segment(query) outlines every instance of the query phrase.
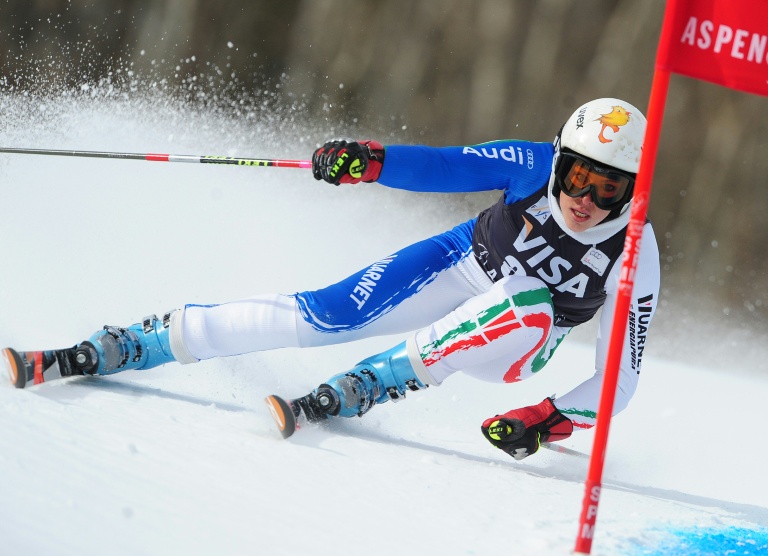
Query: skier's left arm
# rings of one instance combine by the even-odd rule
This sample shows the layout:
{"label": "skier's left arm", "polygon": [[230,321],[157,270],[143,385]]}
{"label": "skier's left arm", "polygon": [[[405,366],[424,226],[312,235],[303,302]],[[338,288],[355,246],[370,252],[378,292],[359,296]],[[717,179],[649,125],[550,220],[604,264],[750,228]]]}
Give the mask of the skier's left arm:
{"label": "skier's left arm", "polygon": [[[626,408],[636,389],[649,328],[658,303],[660,276],[658,246],[650,223],[646,223],[644,227],[626,328],[613,411],[614,415]],[[564,395],[555,400],[554,405],[571,420],[576,428],[589,428],[594,425],[600,398],[610,340],[622,261],[618,260],[612,269],[606,286],[607,294],[599,326],[596,350],[595,375]]]}

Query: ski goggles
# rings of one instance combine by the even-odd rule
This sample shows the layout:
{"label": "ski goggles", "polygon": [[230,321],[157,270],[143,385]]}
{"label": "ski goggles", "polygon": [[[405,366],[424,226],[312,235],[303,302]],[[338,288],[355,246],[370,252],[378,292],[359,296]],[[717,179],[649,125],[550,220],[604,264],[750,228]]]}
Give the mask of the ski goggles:
{"label": "ski goggles", "polygon": [[635,175],[614,168],[598,166],[594,161],[572,152],[565,151],[560,154],[555,173],[561,191],[570,197],[575,198],[590,194],[593,202],[599,208],[605,210],[612,210],[624,205],[629,201],[634,187]]}

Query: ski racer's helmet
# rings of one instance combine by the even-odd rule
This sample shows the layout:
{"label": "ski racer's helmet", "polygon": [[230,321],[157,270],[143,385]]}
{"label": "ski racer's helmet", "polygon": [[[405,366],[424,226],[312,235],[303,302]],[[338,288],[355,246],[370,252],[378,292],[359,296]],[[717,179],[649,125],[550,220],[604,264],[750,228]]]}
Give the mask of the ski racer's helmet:
{"label": "ski racer's helmet", "polygon": [[[557,197],[561,193],[574,197],[591,194],[594,202],[600,208],[611,211],[609,219],[614,218],[626,210],[632,197],[635,177],[638,171],[647,120],[639,109],[627,102],[613,98],[603,98],[588,102],[576,110],[566,122],[555,140],[555,158],[553,162],[554,181],[553,194]],[[607,177],[613,185],[608,190],[585,182],[573,182],[573,176],[579,169]]]}

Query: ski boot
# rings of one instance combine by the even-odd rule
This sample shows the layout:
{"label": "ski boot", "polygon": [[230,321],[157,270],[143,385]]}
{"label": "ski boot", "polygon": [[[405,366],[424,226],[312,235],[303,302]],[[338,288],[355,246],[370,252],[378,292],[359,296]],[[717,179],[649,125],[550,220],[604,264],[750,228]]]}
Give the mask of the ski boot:
{"label": "ski boot", "polygon": [[38,384],[55,379],[78,375],[106,375],[132,369],[149,369],[175,360],[170,347],[170,327],[171,313],[167,313],[161,321],[154,315],[147,317],[141,322],[126,328],[106,326],[87,340],[71,348],[55,350],[18,352],[11,348],[2,349],[3,363],[11,380],[17,388],[23,388],[29,384]]}
{"label": "ski boot", "polygon": [[142,322],[126,328],[107,326],[76,347],[75,362],[84,366],[83,370],[91,374],[107,375],[128,370],[136,370],[153,368],[176,360],[172,353],[170,343],[170,323],[172,313],[166,313],[161,321],[154,314],[144,318]]}
{"label": "ski boot", "polygon": [[397,402],[405,398],[407,391],[416,391],[429,386],[417,377],[408,357],[405,341],[394,348],[369,358],[356,365],[351,371],[334,376],[311,393],[290,403],[296,416],[303,413],[309,422],[322,421],[330,416],[351,417],[364,415],[375,405],[391,400]]}

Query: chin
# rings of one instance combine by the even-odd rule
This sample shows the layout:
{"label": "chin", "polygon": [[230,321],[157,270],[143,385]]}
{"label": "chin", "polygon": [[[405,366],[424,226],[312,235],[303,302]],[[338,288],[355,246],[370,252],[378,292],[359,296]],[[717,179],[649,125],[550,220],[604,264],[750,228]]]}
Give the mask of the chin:
{"label": "chin", "polygon": [[587,221],[583,222],[577,222],[567,216],[564,218],[566,224],[571,231],[578,232],[584,231],[592,227],[593,224],[591,219]]}

